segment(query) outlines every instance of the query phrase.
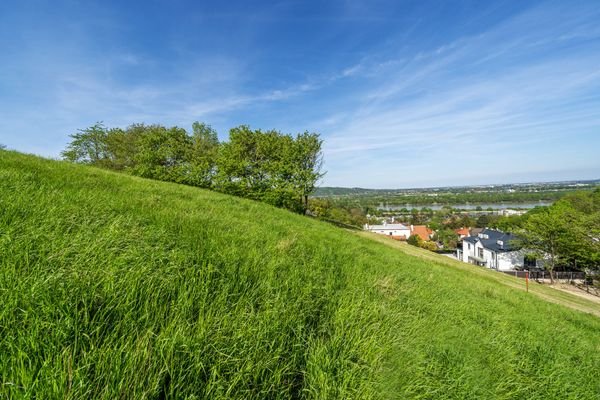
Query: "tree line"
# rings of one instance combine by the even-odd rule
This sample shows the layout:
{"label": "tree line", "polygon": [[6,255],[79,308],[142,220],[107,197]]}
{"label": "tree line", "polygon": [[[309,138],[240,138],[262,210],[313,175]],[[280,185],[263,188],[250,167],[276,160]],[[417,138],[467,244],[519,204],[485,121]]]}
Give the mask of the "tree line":
{"label": "tree line", "polygon": [[70,135],[71,141],[61,155],[65,160],[128,173],[141,177],[190,185],[265,202],[269,204],[302,213],[306,212],[308,205],[308,196],[313,192],[318,181],[322,176],[322,141],[317,133],[304,132],[294,136],[274,130],[254,130],[244,125],[230,129],[228,142],[220,142],[216,131],[205,123],[194,122],[191,133],[180,127],[166,127],[162,125],[133,124],[126,128],[109,128],[99,123]]}
{"label": "tree line", "polygon": [[450,193],[440,192],[406,193],[398,194],[394,193],[384,194],[376,192],[372,193],[368,192],[363,193],[339,195],[330,193],[336,191],[328,190],[317,190],[316,194],[322,197],[331,199],[340,205],[349,204],[358,202],[366,207],[376,208],[380,206],[400,208],[408,206],[407,208],[419,208],[434,205],[441,205],[458,206],[466,204],[515,203],[521,203],[545,201],[550,202],[557,200],[566,194],[578,191],[572,188],[564,188],[560,189],[543,189],[533,192],[524,191],[506,192],[497,191],[485,192],[462,192]]}
{"label": "tree line", "polygon": [[524,247],[535,250],[538,256],[546,259],[545,269],[549,270],[553,282],[553,271],[557,268],[563,268],[593,271],[600,271],[600,187],[591,192],[581,192],[570,194],[548,207],[541,207],[531,210],[521,218],[513,221],[515,230],[522,238]]}

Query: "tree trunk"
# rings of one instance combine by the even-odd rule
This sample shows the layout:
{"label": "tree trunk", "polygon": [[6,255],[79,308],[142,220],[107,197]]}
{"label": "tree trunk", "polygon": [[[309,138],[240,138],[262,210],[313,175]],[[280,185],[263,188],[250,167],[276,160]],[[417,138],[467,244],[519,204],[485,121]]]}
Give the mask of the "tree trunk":
{"label": "tree trunk", "polygon": [[550,271],[550,275],[551,285],[555,284],[554,283],[554,275],[555,261],[555,257],[556,257],[554,248],[554,244],[552,241],[551,246],[551,261],[550,265],[551,267],[549,273]]}

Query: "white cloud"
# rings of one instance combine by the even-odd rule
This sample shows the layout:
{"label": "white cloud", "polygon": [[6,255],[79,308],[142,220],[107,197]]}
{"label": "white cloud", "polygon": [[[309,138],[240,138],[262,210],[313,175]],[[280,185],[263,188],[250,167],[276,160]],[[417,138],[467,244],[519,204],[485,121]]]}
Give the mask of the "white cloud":
{"label": "white cloud", "polygon": [[[600,98],[597,94],[600,89],[600,53],[576,47],[582,37],[598,39],[600,32],[597,26],[583,31],[576,27],[590,23],[599,11],[583,16],[578,12],[567,13],[554,8],[552,17],[560,17],[560,24],[554,24],[547,8],[539,8],[522,14],[483,34],[462,38],[428,52],[422,52],[409,61],[400,63],[395,59],[371,65],[371,71],[386,64],[391,66],[375,82],[375,86],[357,96],[364,99],[351,113],[352,117],[327,128],[332,133],[326,140],[325,155],[331,170],[325,184],[340,185],[352,175],[353,184],[389,186],[394,176],[417,176],[429,181],[452,179],[457,170],[439,170],[435,165],[455,165],[460,158],[466,166],[482,161],[490,168],[499,168],[513,175],[521,168],[533,167],[528,161],[515,162],[524,145],[529,147],[530,158],[535,158],[534,146],[542,146],[549,141],[568,142],[576,131],[583,135],[591,129],[600,129]],[[339,172],[337,168],[358,157],[364,162],[348,166],[352,171]],[[556,40],[570,41],[560,52],[555,52]],[[363,77],[371,77],[369,68],[362,68]],[[542,165],[551,166],[553,161],[541,159]],[[537,29],[529,29],[536,20]],[[587,158],[582,165],[591,163]],[[574,30],[580,33],[567,35]]]}

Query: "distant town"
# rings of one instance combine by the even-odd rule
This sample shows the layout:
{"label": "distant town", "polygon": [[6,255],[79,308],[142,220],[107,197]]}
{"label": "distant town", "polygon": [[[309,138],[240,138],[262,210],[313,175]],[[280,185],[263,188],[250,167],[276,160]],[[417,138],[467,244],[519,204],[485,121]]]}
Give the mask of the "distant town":
{"label": "distant town", "polygon": [[[566,277],[584,284],[587,276],[597,274],[598,254],[596,249],[599,241],[596,220],[585,215],[597,206],[585,206],[596,202],[600,192],[600,180],[580,180],[576,181],[411,189],[319,188],[309,203],[310,212],[315,216],[335,223],[368,231],[454,258],[464,262],[522,277],[526,271],[537,279],[553,281],[554,277]],[[555,242],[559,243],[560,251],[547,245]]]}

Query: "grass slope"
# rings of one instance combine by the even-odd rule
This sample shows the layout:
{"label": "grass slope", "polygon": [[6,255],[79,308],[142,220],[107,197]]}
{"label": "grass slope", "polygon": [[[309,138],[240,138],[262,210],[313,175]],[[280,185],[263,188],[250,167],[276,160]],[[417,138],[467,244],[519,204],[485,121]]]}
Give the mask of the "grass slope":
{"label": "grass slope", "polygon": [[194,188],[146,180],[0,150],[0,398],[191,398],[454,398],[593,399],[600,393],[600,319],[548,302],[465,269],[409,255],[381,243],[273,207]]}
{"label": "grass slope", "polygon": [[[406,254],[430,261],[450,266],[453,268],[467,271],[472,274],[476,274],[485,279],[490,280],[499,284],[523,290],[527,290],[525,280],[521,279],[502,273],[498,273],[486,268],[480,268],[413,246],[408,245],[406,242],[401,242],[393,240],[381,235],[363,231],[352,231],[352,233],[359,235],[384,244],[388,246],[399,250]],[[546,285],[539,284],[532,280],[529,285],[529,292],[537,296],[550,302],[566,306],[575,310],[581,311],[600,317],[600,298],[594,297],[590,298],[554,288]]]}

